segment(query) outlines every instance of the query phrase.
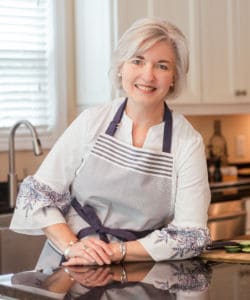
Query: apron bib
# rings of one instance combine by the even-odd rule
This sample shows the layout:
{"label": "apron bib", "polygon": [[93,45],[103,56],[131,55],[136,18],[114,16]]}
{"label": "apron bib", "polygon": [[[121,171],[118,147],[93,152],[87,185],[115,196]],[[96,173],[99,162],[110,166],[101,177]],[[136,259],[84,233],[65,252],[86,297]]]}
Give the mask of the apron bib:
{"label": "apron bib", "polygon": [[[157,229],[170,222],[173,216],[172,182],[173,158],[170,152],[171,147],[172,129],[172,113],[165,104],[164,125],[164,130],[162,152],[149,150],[132,146],[118,140],[114,136],[117,128],[121,120],[127,103],[127,98],[119,108],[105,133],[99,135],[96,142],[93,147],[89,156],[80,170],[72,186],[72,194],[81,206],[90,205],[94,210],[103,226],[110,228],[116,228],[130,230],[140,231]],[[79,232],[81,229],[89,226],[89,222],[85,222],[82,218],[78,217],[78,222],[71,223],[75,232]],[[69,216],[69,222],[78,216],[76,211],[71,209]]]}

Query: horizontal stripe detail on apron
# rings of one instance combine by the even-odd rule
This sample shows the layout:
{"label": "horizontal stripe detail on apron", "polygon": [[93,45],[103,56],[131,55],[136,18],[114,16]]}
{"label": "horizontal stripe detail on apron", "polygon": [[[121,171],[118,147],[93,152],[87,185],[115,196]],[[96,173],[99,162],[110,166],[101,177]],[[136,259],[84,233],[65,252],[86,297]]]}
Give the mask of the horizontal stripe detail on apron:
{"label": "horizontal stripe detail on apron", "polygon": [[98,138],[91,152],[95,155],[99,157],[107,160],[119,166],[127,168],[148,174],[159,175],[165,177],[172,177],[173,161],[171,154],[162,152],[159,154],[148,151],[144,149],[136,149],[132,147],[125,145],[118,140],[114,138],[107,135],[101,134]]}

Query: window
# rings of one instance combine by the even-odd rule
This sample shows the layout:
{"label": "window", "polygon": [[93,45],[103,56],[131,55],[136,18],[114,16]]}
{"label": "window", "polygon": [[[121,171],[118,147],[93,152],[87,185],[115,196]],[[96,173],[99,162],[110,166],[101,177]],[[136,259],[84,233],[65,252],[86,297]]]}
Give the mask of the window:
{"label": "window", "polygon": [[[35,126],[42,141],[43,147],[50,147],[66,125],[66,117],[65,76],[65,61],[64,52],[65,42],[63,28],[65,6],[65,1],[47,0],[0,0],[0,150],[6,150],[7,146],[8,134],[12,126],[18,121],[24,119],[29,121]],[[29,137],[25,128],[19,128],[17,135],[17,140],[16,144],[19,149],[25,149],[30,147]],[[60,98],[60,106],[58,101]]]}
{"label": "window", "polygon": [[114,1],[93,0],[89,1],[75,0],[75,12],[76,34],[76,58],[77,62],[76,66],[77,94],[78,113],[89,106],[110,102],[112,98],[112,90],[108,75],[110,66],[110,62],[113,45],[112,46],[113,39],[114,23],[113,19],[114,11]]}

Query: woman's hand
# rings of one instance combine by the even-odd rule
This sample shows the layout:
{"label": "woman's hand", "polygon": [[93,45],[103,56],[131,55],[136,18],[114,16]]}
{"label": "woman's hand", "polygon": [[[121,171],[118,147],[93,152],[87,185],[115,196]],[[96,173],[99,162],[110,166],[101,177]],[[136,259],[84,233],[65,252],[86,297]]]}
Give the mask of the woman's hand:
{"label": "woman's hand", "polygon": [[60,269],[49,276],[42,282],[41,283],[41,287],[49,291],[57,293],[66,293],[70,290],[74,283],[74,281],[70,279],[69,273],[68,275],[62,267],[61,269]]}
{"label": "woman's hand", "polygon": [[141,262],[139,263],[117,264],[113,264],[110,266],[95,267],[91,266],[83,266],[79,267],[79,266],[64,268],[64,271],[69,275],[70,279],[87,287],[104,286],[114,281],[119,282],[119,281],[124,282],[123,280],[131,282],[138,282],[142,281],[154,265],[154,262]]}
{"label": "woman's hand", "polygon": [[110,267],[106,266],[107,267],[100,267],[96,268],[90,267],[70,267],[66,269],[66,272],[70,275],[71,281],[72,279],[84,286],[89,287],[105,286],[106,285],[113,281],[113,274]]}
{"label": "woman's hand", "polygon": [[110,264],[112,259],[111,258],[113,254],[113,253],[109,245],[109,244],[106,243],[97,238],[91,237],[90,237],[76,243],[71,246],[68,256],[69,258],[67,262],[63,263],[64,266],[83,265],[97,265]]}

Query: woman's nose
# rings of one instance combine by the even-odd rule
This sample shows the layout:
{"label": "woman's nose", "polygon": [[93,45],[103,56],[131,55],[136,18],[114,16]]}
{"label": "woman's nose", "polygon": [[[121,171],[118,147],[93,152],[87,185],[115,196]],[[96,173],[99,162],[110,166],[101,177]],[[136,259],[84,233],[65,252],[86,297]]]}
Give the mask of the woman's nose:
{"label": "woman's nose", "polygon": [[151,64],[147,64],[147,62],[144,66],[143,70],[143,74],[142,75],[144,80],[148,82],[149,82],[153,80],[154,80],[154,66]]}

